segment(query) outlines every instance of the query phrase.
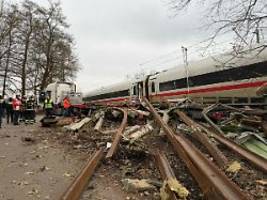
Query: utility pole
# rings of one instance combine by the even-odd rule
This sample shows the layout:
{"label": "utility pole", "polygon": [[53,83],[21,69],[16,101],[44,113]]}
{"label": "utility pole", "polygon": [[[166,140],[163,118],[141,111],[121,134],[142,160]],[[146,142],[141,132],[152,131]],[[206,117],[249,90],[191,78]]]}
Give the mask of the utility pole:
{"label": "utility pole", "polygon": [[188,61],[188,50],[187,48],[182,46],[181,48],[182,50],[184,62],[185,69],[186,73],[187,87],[187,97],[189,98],[190,87],[189,82],[189,76]]}

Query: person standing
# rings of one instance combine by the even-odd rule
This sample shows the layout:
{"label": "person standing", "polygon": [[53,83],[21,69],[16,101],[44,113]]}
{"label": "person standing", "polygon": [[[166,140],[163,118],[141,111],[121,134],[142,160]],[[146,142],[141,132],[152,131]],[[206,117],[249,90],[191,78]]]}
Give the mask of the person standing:
{"label": "person standing", "polygon": [[70,110],[71,104],[69,98],[66,96],[63,101],[63,107],[64,109],[63,116],[67,117],[70,116],[71,112],[70,114]]}
{"label": "person standing", "polygon": [[24,95],[21,100],[20,116],[20,121],[21,121],[25,122],[27,113],[26,111],[27,103],[27,97]]}
{"label": "person standing", "polygon": [[53,113],[53,110],[54,104],[51,98],[51,94],[49,92],[44,102],[44,106],[43,106],[44,108],[46,117],[51,117]]}
{"label": "person standing", "polygon": [[20,99],[20,95],[16,95],[16,96],[13,100],[12,105],[13,107],[14,117],[13,121],[14,125],[18,125],[19,124],[18,122],[21,109],[21,107],[22,103]]}
{"label": "person standing", "polygon": [[4,103],[5,105],[4,100],[1,94],[0,97],[0,128],[2,128],[2,120],[4,112]]}
{"label": "person standing", "polygon": [[25,123],[31,123],[31,124],[35,122],[35,101],[33,96],[32,96],[28,99],[27,104],[25,118]]}
{"label": "person standing", "polygon": [[11,96],[9,99],[8,97],[8,100],[6,104],[6,114],[7,124],[9,124],[9,122],[13,123],[13,109],[12,102],[13,100]]}

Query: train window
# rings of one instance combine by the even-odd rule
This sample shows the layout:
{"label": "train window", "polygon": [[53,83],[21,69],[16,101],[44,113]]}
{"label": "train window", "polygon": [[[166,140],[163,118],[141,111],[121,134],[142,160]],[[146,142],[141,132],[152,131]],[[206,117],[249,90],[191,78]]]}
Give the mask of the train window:
{"label": "train window", "polygon": [[186,78],[182,78],[184,79],[179,79],[175,80],[175,89],[177,89],[186,88],[187,86],[187,82]]}
{"label": "train window", "polygon": [[227,104],[231,104],[233,99],[231,98],[233,97],[219,97],[218,100],[219,103]]}
{"label": "train window", "polygon": [[237,97],[234,99],[234,103],[237,104],[243,104],[248,103],[248,98],[246,97]]}
{"label": "train window", "polygon": [[164,91],[173,90],[175,89],[175,80],[171,80],[173,81],[164,82],[159,84],[159,87],[160,91]]}
{"label": "train window", "polygon": [[203,97],[203,103],[208,104],[213,104],[217,103],[217,98],[215,97]]}
{"label": "train window", "polygon": [[155,91],[155,82],[152,82],[151,88],[151,92],[154,93]]}
{"label": "train window", "polygon": [[192,100],[197,103],[202,103],[202,100],[204,100],[200,97],[193,97]]}
{"label": "train window", "polygon": [[137,95],[137,88],[138,87],[134,86],[133,91],[133,95]]}
{"label": "train window", "polygon": [[95,96],[85,98],[86,101],[95,100],[105,99],[110,98],[122,97],[129,96],[129,90],[122,90],[124,91],[120,91],[108,93],[102,94]]}
{"label": "train window", "polygon": [[251,99],[251,103],[264,103],[264,98],[260,97],[252,97]]}

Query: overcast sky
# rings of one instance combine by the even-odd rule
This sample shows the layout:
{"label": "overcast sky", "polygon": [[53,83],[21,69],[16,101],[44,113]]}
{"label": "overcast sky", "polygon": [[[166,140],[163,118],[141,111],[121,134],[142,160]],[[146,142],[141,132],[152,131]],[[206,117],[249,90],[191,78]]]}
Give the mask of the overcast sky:
{"label": "overcast sky", "polygon": [[[201,40],[206,37],[196,28],[200,26],[200,21],[197,9],[193,9],[189,14],[180,15],[174,18],[172,13],[166,5],[165,0],[66,0],[62,0],[63,11],[67,19],[71,26],[69,32],[74,36],[76,43],[76,49],[80,62],[82,68],[77,77],[77,83],[84,92],[122,80],[126,79],[126,75],[132,75],[135,73],[140,72],[143,68],[151,70],[158,67],[159,63],[164,68],[170,67],[179,61],[174,60],[176,52],[159,61],[149,63],[145,65],[139,65],[150,60],[177,50],[177,54],[180,54],[180,49],[182,45],[187,46]],[[36,2],[46,3],[46,0],[33,0]]]}

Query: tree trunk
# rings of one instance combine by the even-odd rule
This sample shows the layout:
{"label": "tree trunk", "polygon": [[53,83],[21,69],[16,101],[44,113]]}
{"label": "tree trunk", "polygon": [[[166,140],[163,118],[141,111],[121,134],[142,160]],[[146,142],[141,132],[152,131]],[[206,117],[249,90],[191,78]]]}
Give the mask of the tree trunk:
{"label": "tree trunk", "polygon": [[12,43],[12,39],[11,30],[9,33],[9,44],[7,53],[7,57],[5,69],[4,73],[3,88],[2,94],[3,96],[7,93],[5,92],[6,90],[6,85],[8,73],[10,60],[11,50]]}
{"label": "tree trunk", "polygon": [[51,53],[51,49],[53,41],[52,38],[52,31],[50,30],[49,40],[48,41],[46,55],[46,66],[45,70],[41,83],[41,88],[40,86],[41,91],[43,91],[47,85],[48,83],[49,74],[51,66],[51,56],[50,58]]}
{"label": "tree trunk", "polygon": [[28,56],[29,42],[30,44],[29,37],[27,37],[25,45],[24,56],[22,66],[21,82],[21,90],[22,96],[26,94],[26,68]]}

